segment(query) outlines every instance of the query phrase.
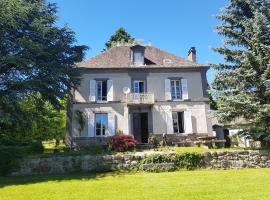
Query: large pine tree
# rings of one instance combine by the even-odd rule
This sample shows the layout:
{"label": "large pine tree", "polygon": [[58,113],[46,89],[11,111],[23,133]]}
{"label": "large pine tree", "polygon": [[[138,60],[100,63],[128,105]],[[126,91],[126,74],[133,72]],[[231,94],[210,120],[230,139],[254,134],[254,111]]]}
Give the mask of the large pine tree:
{"label": "large pine tree", "polygon": [[246,132],[255,139],[266,140],[270,140],[270,89],[269,85],[270,79],[270,0],[230,0],[229,5],[223,9],[222,13],[216,17],[223,22],[216,29],[219,34],[225,37],[224,44],[221,48],[214,48],[215,51],[223,55],[225,60],[224,64],[213,65],[214,69],[217,71],[215,79],[212,85],[214,95],[218,100],[219,104],[218,113],[221,121],[228,122],[233,120],[238,117],[244,118],[252,122],[252,126]]}

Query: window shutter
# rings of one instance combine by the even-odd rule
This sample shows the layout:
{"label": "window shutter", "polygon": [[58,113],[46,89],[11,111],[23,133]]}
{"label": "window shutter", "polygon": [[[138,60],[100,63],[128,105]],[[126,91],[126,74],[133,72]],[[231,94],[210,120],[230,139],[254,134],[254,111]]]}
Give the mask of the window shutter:
{"label": "window shutter", "polygon": [[95,135],[95,114],[91,112],[91,113],[88,114],[88,137],[94,137]]}
{"label": "window shutter", "polygon": [[192,121],[191,112],[192,111],[185,111],[184,114],[184,121],[185,129],[185,133],[193,133]]}
{"label": "window shutter", "polygon": [[187,79],[181,79],[182,93],[182,98],[184,99],[188,99],[188,92]]}
{"label": "window shutter", "polygon": [[115,135],[115,115],[112,113],[108,113],[108,135],[111,136]]}
{"label": "window shutter", "polygon": [[95,102],[96,100],[96,81],[94,80],[90,80],[90,92],[89,99],[91,102]]}
{"label": "window shutter", "polygon": [[172,111],[171,110],[167,110],[166,112],[167,126],[167,134],[173,134],[173,126]]}
{"label": "window shutter", "polygon": [[165,79],[165,100],[171,100],[171,86],[170,79]]}
{"label": "window shutter", "polygon": [[107,101],[113,101],[113,80],[107,80]]}

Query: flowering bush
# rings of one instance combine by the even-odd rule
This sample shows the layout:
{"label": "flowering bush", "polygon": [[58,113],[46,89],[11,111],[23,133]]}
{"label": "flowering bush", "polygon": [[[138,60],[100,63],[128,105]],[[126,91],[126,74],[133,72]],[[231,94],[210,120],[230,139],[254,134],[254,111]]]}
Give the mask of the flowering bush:
{"label": "flowering bush", "polygon": [[126,151],[131,150],[136,147],[136,146],[138,143],[132,136],[128,135],[116,135],[112,137],[109,142],[109,145],[113,150],[122,152]]}

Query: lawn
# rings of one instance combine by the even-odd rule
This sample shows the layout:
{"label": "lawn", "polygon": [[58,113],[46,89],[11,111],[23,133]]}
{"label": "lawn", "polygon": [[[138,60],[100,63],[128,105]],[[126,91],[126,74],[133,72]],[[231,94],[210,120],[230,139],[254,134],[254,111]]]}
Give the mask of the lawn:
{"label": "lawn", "polygon": [[231,200],[243,199],[244,200],[257,200],[270,199],[270,169],[246,169],[242,170],[228,170],[224,171],[210,170],[182,171],[166,173],[116,173],[94,174],[53,175],[47,176],[0,178],[0,200],[32,200],[49,199],[62,200],[66,199],[99,200],[120,200],[124,199],[137,200],[144,200],[153,199],[158,200],[165,199],[172,200],[176,199],[191,200],[201,199],[214,200],[222,199]]}

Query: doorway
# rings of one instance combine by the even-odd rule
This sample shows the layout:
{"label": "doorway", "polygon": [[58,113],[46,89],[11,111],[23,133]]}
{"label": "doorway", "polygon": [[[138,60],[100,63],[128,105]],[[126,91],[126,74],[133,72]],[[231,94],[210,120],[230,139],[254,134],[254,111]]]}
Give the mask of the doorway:
{"label": "doorway", "polygon": [[148,114],[147,112],[145,113],[133,113],[133,134],[135,139],[140,143],[148,143]]}

